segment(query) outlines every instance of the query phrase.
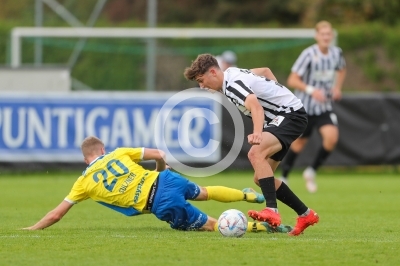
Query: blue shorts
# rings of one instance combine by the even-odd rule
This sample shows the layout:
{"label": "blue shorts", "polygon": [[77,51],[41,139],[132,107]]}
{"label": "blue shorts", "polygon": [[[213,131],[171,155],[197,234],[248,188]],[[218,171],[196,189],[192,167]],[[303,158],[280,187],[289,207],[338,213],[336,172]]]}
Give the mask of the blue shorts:
{"label": "blue shorts", "polygon": [[186,201],[189,199],[195,199],[200,193],[200,187],[196,184],[190,181],[178,174],[169,170],[161,171],[158,177],[158,188],[156,193],[151,211],[158,219],[170,223],[171,228],[181,230],[195,230],[202,227],[206,223],[208,218],[207,215]]}

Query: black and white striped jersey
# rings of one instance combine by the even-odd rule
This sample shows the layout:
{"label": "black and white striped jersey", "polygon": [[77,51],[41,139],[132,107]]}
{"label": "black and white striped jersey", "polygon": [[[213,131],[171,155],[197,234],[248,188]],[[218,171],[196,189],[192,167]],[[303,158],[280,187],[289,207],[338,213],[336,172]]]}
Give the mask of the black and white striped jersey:
{"label": "black and white striped jersey", "polygon": [[332,89],[335,79],[335,72],[338,70],[344,69],[346,66],[345,60],[343,56],[342,51],[339,47],[334,46],[330,47],[327,54],[323,54],[316,43],[303,51],[294,64],[291,71],[298,74],[301,77],[303,82],[316,88],[323,89],[327,100],[326,102],[319,102],[312,98],[312,96],[301,90],[295,90],[295,95],[300,98],[306,110],[309,115],[319,115],[328,111],[332,111]]}
{"label": "black and white striped jersey", "polygon": [[264,118],[265,116],[264,124],[268,124],[270,122],[278,115],[282,113],[288,113],[296,111],[303,107],[301,101],[288,89],[279,83],[261,76],[254,75],[250,70],[245,69],[241,69],[234,67],[229,67],[224,73],[223,92],[231,102],[235,104],[241,112],[243,112],[246,116],[251,117],[251,113],[244,105],[247,96],[254,93],[264,110]]}

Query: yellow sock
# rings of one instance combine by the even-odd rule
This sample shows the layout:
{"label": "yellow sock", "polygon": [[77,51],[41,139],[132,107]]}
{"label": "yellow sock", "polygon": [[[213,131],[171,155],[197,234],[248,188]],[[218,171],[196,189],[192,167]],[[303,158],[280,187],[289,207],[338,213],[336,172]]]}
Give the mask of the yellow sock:
{"label": "yellow sock", "polygon": [[207,191],[208,195],[208,200],[213,200],[221,202],[233,202],[240,201],[244,200],[244,194],[243,192],[239,190],[221,186],[208,186],[210,187],[205,187]]}
{"label": "yellow sock", "polygon": [[261,223],[255,222],[248,222],[248,226],[246,231],[249,232],[256,232],[265,231],[263,232],[267,231],[267,228],[263,225]]}
{"label": "yellow sock", "polygon": [[218,228],[218,222],[216,222],[214,226],[214,231],[219,231]]}
{"label": "yellow sock", "polygon": [[[267,230],[267,228],[263,225],[261,223],[255,222],[248,222],[247,230],[245,231],[250,232],[266,232]],[[218,228],[218,223],[215,223],[214,227],[214,231],[219,231]]]}

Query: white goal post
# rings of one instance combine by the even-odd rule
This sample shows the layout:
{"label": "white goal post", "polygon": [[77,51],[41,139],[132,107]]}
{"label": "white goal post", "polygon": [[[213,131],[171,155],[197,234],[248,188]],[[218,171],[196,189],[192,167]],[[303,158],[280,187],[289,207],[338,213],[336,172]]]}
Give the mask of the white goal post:
{"label": "white goal post", "polygon": [[12,30],[11,37],[11,67],[19,67],[21,64],[21,39],[25,37],[44,37],[89,38],[143,38],[147,39],[152,38],[180,38],[184,39],[199,38],[252,38],[256,39],[275,38],[289,38],[293,39],[300,38],[313,38],[315,33],[314,29],[260,29],[248,28],[244,29],[224,28],[87,28],[83,27],[75,28],[59,28],[43,27],[39,28],[31,27],[17,27]]}

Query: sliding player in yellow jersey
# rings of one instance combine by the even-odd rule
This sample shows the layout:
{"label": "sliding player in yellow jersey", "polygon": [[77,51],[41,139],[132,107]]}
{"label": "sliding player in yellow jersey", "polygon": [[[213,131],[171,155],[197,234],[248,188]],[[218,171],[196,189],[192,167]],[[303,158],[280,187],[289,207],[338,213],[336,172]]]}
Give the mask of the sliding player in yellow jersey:
{"label": "sliding player in yellow jersey", "polygon": [[[201,187],[166,168],[165,157],[164,153],[158,149],[138,148],[119,148],[107,154],[104,145],[100,139],[91,136],[85,139],[81,146],[84,159],[88,166],[73,186],[68,196],[54,209],[47,214],[38,222],[34,225],[23,229],[34,230],[43,229],[56,223],[77,203],[89,198],[109,208],[128,216],[152,213],[160,220],[168,222],[173,229],[184,230],[193,230],[216,231],[217,223],[216,219],[208,216],[192,205],[186,200],[195,200],[200,201],[213,200],[224,202],[245,201],[255,203],[263,203],[265,197],[251,189],[240,190],[219,186]],[[292,227],[282,225],[276,228],[272,228],[266,223],[249,223],[248,231],[289,232]],[[156,171],[146,170],[137,163],[142,160],[156,160]]]}

